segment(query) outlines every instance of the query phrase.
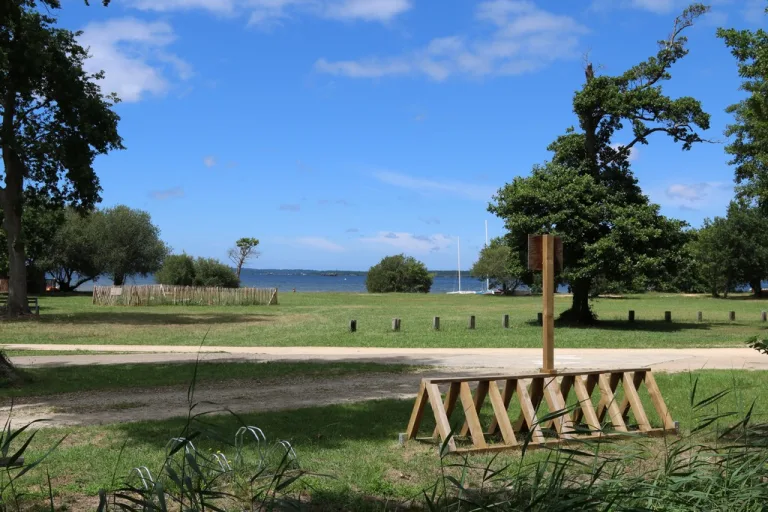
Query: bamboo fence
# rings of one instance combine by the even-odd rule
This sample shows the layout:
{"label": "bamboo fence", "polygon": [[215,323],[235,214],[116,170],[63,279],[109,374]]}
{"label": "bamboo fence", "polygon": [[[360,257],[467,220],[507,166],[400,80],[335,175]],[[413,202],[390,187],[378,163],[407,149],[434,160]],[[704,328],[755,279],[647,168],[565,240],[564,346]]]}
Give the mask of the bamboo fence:
{"label": "bamboo fence", "polygon": [[6,278],[0,278],[0,293],[7,293],[9,290],[9,280]]}
{"label": "bamboo fence", "polygon": [[278,288],[231,288],[155,285],[127,285],[125,286],[93,286],[93,305],[115,305],[136,306],[159,305],[198,305],[211,306],[234,305],[278,305]]}

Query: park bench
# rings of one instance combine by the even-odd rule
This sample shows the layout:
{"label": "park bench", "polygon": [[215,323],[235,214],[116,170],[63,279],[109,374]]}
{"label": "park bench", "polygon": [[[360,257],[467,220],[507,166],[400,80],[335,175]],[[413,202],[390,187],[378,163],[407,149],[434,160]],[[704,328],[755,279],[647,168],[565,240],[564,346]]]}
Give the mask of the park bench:
{"label": "park bench", "polygon": [[[39,306],[38,297],[27,297],[27,304],[31,312],[39,316]],[[7,306],[8,302],[8,294],[9,293],[5,292],[0,294],[0,310],[4,310]]]}

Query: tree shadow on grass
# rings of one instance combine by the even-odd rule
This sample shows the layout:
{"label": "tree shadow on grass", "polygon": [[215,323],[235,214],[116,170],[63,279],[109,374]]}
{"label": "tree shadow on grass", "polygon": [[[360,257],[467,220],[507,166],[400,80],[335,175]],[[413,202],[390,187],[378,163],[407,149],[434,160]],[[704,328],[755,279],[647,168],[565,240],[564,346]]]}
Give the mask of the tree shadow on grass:
{"label": "tree shadow on grass", "polygon": [[[711,329],[710,324],[705,322],[668,322],[661,320],[636,320],[632,323],[625,320],[597,320],[593,325],[581,325],[566,321],[555,319],[555,327],[559,329],[587,329],[604,330],[627,331],[662,332],[662,333],[677,332],[687,330],[707,330]],[[537,320],[531,320],[525,323],[531,326],[540,326]]]}
{"label": "tree shadow on grass", "polygon": [[129,310],[118,312],[111,311],[97,312],[79,312],[64,314],[55,314],[41,315],[39,320],[41,323],[86,325],[91,324],[155,325],[200,325],[269,322],[276,320],[276,315],[253,313],[246,314],[238,313],[207,312],[201,309],[193,314],[189,313],[166,313],[143,311],[133,311]]}

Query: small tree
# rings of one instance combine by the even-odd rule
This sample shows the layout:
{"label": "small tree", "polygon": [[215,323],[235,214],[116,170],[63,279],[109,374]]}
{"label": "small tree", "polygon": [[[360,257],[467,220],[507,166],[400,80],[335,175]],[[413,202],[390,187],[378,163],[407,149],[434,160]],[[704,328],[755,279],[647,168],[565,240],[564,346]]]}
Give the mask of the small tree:
{"label": "small tree", "polygon": [[194,259],[190,256],[186,254],[179,255],[170,255],[166,257],[160,269],[154,275],[155,280],[158,284],[182,286],[195,286],[195,276],[196,272]]}
{"label": "small tree", "polygon": [[259,256],[259,253],[255,250],[259,243],[259,240],[255,238],[246,238],[237,239],[234,247],[228,250],[228,256],[235,266],[235,272],[238,279],[240,278],[241,271],[243,266],[248,260]]}
{"label": "small tree", "polygon": [[65,212],[64,223],[54,236],[45,256],[39,263],[40,267],[52,275],[61,291],[71,291],[76,289],[87,281],[95,279],[104,273],[103,262],[100,258],[101,246],[101,232],[97,229],[99,212],[91,214],[82,214],[70,209]]}
{"label": "small tree", "polygon": [[195,282],[196,286],[235,288],[239,287],[239,279],[231,267],[213,258],[204,258],[200,257],[195,260]]}
{"label": "small tree", "polygon": [[121,205],[105,210],[96,218],[99,222],[97,228],[101,233],[101,244],[100,257],[104,266],[104,272],[112,277],[114,284],[118,286],[122,285],[127,277],[135,275],[146,276],[158,270],[169,250],[159,237],[159,228],[151,223],[150,215],[146,212],[132,209],[126,206]]}
{"label": "small tree", "polygon": [[428,271],[424,264],[412,257],[401,254],[383,258],[378,264],[371,267],[368,272],[366,282],[367,292],[374,293],[402,292],[409,293],[429,293],[434,278]]}
{"label": "small tree", "polygon": [[522,265],[520,255],[504,244],[501,239],[494,239],[489,246],[485,247],[481,250],[478,261],[474,263],[470,271],[472,276],[482,279],[489,279],[492,287],[501,287],[504,293],[511,293],[524,282],[524,277],[527,271]]}

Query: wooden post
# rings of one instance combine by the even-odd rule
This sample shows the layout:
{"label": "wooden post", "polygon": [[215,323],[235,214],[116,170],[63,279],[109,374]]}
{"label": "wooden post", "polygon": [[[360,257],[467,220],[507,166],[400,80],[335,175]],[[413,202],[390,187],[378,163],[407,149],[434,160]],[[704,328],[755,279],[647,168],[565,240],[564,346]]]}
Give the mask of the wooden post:
{"label": "wooden post", "polygon": [[547,373],[554,373],[554,275],[555,237],[551,235],[542,235],[542,242],[543,268],[542,282],[543,288],[543,327],[542,331],[543,353],[543,365],[542,372]]}
{"label": "wooden post", "polygon": [[697,320],[698,322],[702,322],[703,320],[703,312],[699,311],[697,313]]}
{"label": "wooden post", "polygon": [[766,311],[762,311],[761,317],[763,322],[764,322],[768,321],[768,312]]}
{"label": "wooden post", "polygon": [[475,317],[474,315],[470,315],[468,321],[468,329],[472,330],[475,329]]}
{"label": "wooden post", "polygon": [[349,325],[349,331],[352,333],[356,332],[357,328],[357,321],[353,319],[354,320],[350,320]]}
{"label": "wooden post", "polygon": [[435,316],[433,319],[433,323],[432,326],[434,330],[439,330],[440,328],[440,317]]}
{"label": "wooden post", "polygon": [[664,318],[665,322],[671,322],[672,320],[672,315],[671,311],[665,311]]}
{"label": "wooden post", "polygon": [[510,315],[507,314],[503,315],[503,320],[502,324],[505,329],[509,328],[509,316]]}
{"label": "wooden post", "polygon": [[537,312],[537,322],[539,326],[543,325],[543,315],[540,311],[538,314]]}
{"label": "wooden post", "polygon": [[629,310],[628,313],[628,320],[630,323],[635,321],[635,311],[633,310]]}
{"label": "wooden post", "polygon": [[735,311],[730,311],[729,314],[729,320],[731,321],[735,321],[736,319],[736,315]]}
{"label": "wooden post", "polygon": [[392,330],[396,332],[400,330],[400,326],[401,326],[399,318],[393,318],[392,321]]}

